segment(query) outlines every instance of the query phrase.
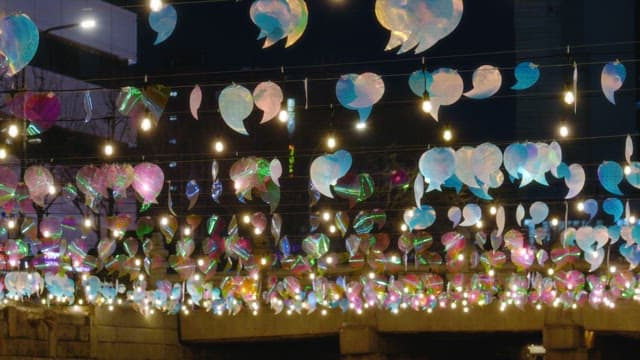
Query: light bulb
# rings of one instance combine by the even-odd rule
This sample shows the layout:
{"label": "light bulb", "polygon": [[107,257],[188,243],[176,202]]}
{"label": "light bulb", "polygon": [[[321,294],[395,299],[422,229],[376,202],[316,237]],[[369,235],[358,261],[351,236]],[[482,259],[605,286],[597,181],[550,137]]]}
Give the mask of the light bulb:
{"label": "light bulb", "polygon": [[280,111],[278,115],[278,120],[283,123],[287,122],[289,119],[289,115],[288,111],[283,109],[283,110]]}
{"label": "light bulb", "polygon": [[330,256],[326,258],[325,262],[328,264],[332,264],[333,262],[333,258]]}
{"label": "light bulb", "polygon": [[91,218],[87,217],[88,218],[85,218],[83,223],[85,228],[89,228],[92,227],[92,222]]}
{"label": "light bulb", "polygon": [[15,228],[16,224],[14,220],[12,219],[7,222],[7,226],[10,230],[11,229]]}
{"label": "light bulb", "polygon": [[[628,165],[627,164],[624,168],[624,174],[626,175],[630,175],[632,171],[631,167]],[[1,153],[0,155],[1,157]]]}
{"label": "light bulb", "polygon": [[327,147],[331,150],[335,148],[337,144],[335,137],[331,136],[330,135],[327,139]]}
{"label": "light bulb", "polygon": [[15,124],[11,124],[8,129],[8,135],[12,138],[14,138],[18,136],[19,134],[19,129],[17,125]]}
{"label": "light bulb", "polygon": [[54,186],[56,185],[49,185],[48,190],[48,194],[51,195],[55,195],[57,191],[56,187]]}
{"label": "light bulb", "polygon": [[260,261],[261,265],[265,266],[265,264],[266,266],[268,261],[266,257],[262,257]]}
{"label": "light bulb", "polygon": [[430,112],[434,109],[433,108],[431,101],[427,99],[428,100],[423,100],[422,105],[422,111],[425,113],[432,113]]}
{"label": "light bulb", "polygon": [[478,222],[477,220],[476,226],[477,228],[482,229],[483,225],[483,223],[480,219]]}
{"label": "light bulb", "polygon": [[464,254],[460,253],[457,257],[458,262],[459,261],[463,261],[464,259]]}
{"label": "light bulb", "polygon": [[336,228],[335,225],[331,225],[329,228],[329,232],[333,234],[334,233],[336,232]]}
{"label": "light bulb", "polygon": [[251,221],[251,219],[249,215],[244,215],[243,217],[243,221],[245,224],[249,224]]}
{"label": "light bulb", "polygon": [[163,6],[163,4],[162,0],[150,0],[149,2],[149,6],[151,10],[151,11],[156,12],[161,10]]}
{"label": "light bulb", "polygon": [[408,229],[407,225],[403,223],[404,224],[401,224],[400,228],[402,232],[406,232]]}
{"label": "light bulb", "polygon": [[635,224],[637,220],[635,216],[631,215],[628,220],[630,224]]}
{"label": "light bulb", "polygon": [[260,235],[262,234],[262,230],[258,228],[254,228],[254,234],[256,235]]}
{"label": "light bulb", "polygon": [[559,126],[559,127],[558,131],[560,136],[563,138],[567,137],[569,134],[569,129],[567,125],[563,123]]}
{"label": "light bulb", "polygon": [[495,206],[491,206],[490,209],[490,214],[492,215],[496,215],[497,211],[497,208]]}
{"label": "light bulb", "polygon": [[551,221],[551,225],[555,227],[556,226],[558,226],[559,222],[560,221],[556,218],[552,218]]}
{"label": "light bulb", "polygon": [[80,21],[79,26],[83,29],[92,29],[96,27],[97,23],[95,19],[91,18],[87,18]]}
{"label": "light bulb", "polygon": [[204,266],[205,262],[204,263],[204,259],[201,258],[197,260],[197,265],[200,267]]}
{"label": "light bulb", "polygon": [[220,140],[216,140],[214,143],[214,148],[215,152],[219,153],[224,151],[225,147],[223,142]]}
{"label": "light bulb", "polygon": [[2,147],[1,149],[0,147],[0,160],[2,160],[6,159],[7,155],[8,155],[6,149]]}
{"label": "light bulb", "polygon": [[324,211],[322,215],[322,219],[325,221],[329,221],[331,218],[331,213],[327,211]]}
{"label": "light bulb", "polygon": [[443,132],[443,140],[447,142],[452,140],[453,136],[453,134],[451,130],[447,128]]}
{"label": "light bulb", "polygon": [[356,129],[360,131],[361,131],[365,130],[367,126],[365,122],[358,122],[356,125]]}
{"label": "light bulb", "polygon": [[575,101],[575,95],[573,91],[571,90],[567,90],[564,92],[563,99],[566,105],[572,105]]}
{"label": "light bulb", "polygon": [[577,210],[580,211],[584,211],[584,204],[583,202],[579,202],[577,205]]}
{"label": "light bulb", "polygon": [[160,219],[160,221],[161,225],[166,226],[168,225],[169,221],[169,219],[165,216]]}
{"label": "light bulb", "polygon": [[185,227],[183,230],[184,237],[185,236],[190,236],[191,234],[191,228],[189,227]]}
{"label": "light bulb", "polygon": [[151,121],[148,117],[144,117],[141,122],[140,125],[141,130],[145,132],[150,130],[152,126],[152,122]]}
{"label": "light bulb", "polygon": [[114,148],[112,144],[106,144],[104,147],[103,151],[106,156],[112,156],[114,152]]}

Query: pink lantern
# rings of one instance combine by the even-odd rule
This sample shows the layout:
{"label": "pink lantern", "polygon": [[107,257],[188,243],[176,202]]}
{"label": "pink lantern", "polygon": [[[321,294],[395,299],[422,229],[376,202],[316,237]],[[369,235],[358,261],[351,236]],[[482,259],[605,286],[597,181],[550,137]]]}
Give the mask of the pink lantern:
{"label": "pink lantern", "polygon": [[145,205],[152,203],[157,203],[156,198],[162,190],[164,182],[164,174],[160,167],[151,163],[141,163],[134,167],[134,180],[132,185],[137,194],[142,198]]}
{"label": "pink lantern", "polygon": [[44,200],[54,186],[54,181],[53,176],[48,169],[42,166],[32,166],[27,168],[24,175],[24,180],[29,192],[30,198],[39,206],[44,206]]}

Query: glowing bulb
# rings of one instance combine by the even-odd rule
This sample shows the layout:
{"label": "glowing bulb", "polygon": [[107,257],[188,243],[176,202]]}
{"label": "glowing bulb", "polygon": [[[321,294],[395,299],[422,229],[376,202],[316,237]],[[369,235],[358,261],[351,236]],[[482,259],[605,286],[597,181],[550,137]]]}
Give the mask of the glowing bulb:
{"label": "glowing bulb", "polygon": [[19,129],[17,125],[13,124],[11,124],[8,129],[8,135],[12,138],[16,138],[19,134]]}
{"label": "glowing bulb", "polygon": [[562,123],[558,129],[559,135],[563,138],[567,137],[569,134],[569,129],[567,125]]}
{"label": "glowing bulb", "polygon": [[452,140],[453,138],[453,134],[451,130],[449,129],[445,129],[443,132],[443,140],[447,142]]}
{"label": "glowing bulb", "polygon": [[156,12],[161,10],[163,6],[163,4],[162,0],[150,0],[149,5],[151,11]]}
{"label": "glowing bulb", "polygon": [[476,224],[476,227],[480,229],[483,227],[483,222],[480,220],[478,220]]}
{"label": "glowing bulb", "polygon": [[402,232],[406,232],[408,229],[407,225],[403,223],[404,224],[401,224],[400,228]]}
{"label": "glowing bulb", "polygon": [[148,117],[144,117],[141,122],[140,125],[141,130],[145,132],[150,130],[152,126],[152,122],[151,121]]}
{"label": "glowing bulb", "polygon": [[104,147],[103,151],[106,156],[112,156],[114,152],[114,148],[112,144],[106,144]]}
{"label": "glowing bulb", "polygon": [[49,185],[48,190],[49,195],[55,195],[57,191],[56,187],[54,186],[56,185]]}
{"label": "glowing bulb", "polygon": [[204,266],[204,259],[201,258],[197,260],[197,265],[200,267]]}
{"label": "glowing bulb", "polygon": [[551,221],[551,225],[555,227],[556,226],[558,226],[559,222],[560,221],[556,218],[552,218]]}
{"label": "glowing bulb", "polygon": [[12,219],[7,222],[7,226],[10,230],[11,229],[15,228],[16,224],[14,220]]}
{"label": "glowing bulb", "polygon": [[140,267],[142,263],[142,261],[140,259],[136,258],[134,262],[134,263],[136,267]]}
{"label": "glowing bulb", "polygon": [[315,275],[314,273],[310,273],[309,276],[310,280],[314,280],[315,279]]}
{"label": "glowing bulb", "polygon": [[278,120],[283,123],[287,122],[289,119],[289,114],[287,110],[281,110],[278,115]]}
{"label": "glowing bulb", "polygon": [[254,228],[254,234],[256,235],[260,235],[262,232],[263,231],[258,228]]}
{"label": "glowing bulb", "polygon": [[43,233],[42,233],[45,238],[51,237],[50,236],[50,232],[48,230],[44,230]]}
{"label": "glowing bulb", "polygon": [[91,218],[88,217],[84,219],[83,224],[85,228],[88,228],[92,227],[92,222]]}
{"label": "glowing bulb", "polygon": [[330,256],[326,258],[325,262],[328,264],[332,264],[333,262],[333,258]]}
{"label": "glowing bulb", "polygon": [[547,270],[547,274],[550,276],[552,276],[554,273],[554,269],[552,268],[550,268]]}
{"label": "glowing bulb", "polygon": [[374,279],[375,277],[375,273],[373,272],[369,272],[368,276],[370,280],[371,279]]}
{"label": "glowing bulb", "polygon": [[2,160],[6,159],[7,155],[8,155],[6,149],[2,147],[1,149],[0,147],[0,160]]}
{"label": "glowing bulb", "polygon": [[609,272],[611,273],[615,273],[617,270],[616,266],[612,265],[611,267],[610,265]]}
{"label": "glowing bulb", "polygon": [[260,261],[263,266],[267,265],[267,261],[268,262],[266,257],[262,257]]}
{"label": "glowing bulb", "polygon": [[329,229],[329,232],[333,234],[334,233],[336,232],[336,227],[333,225],[331,225]]}
{"label": "glowing bulb", "polygon": [[185,227],[183,230],[184,237],[185,236],[190,236],[192,232],[190,227]]}
{"label": "glowing bulb", "polygon": [[575,96],[574,92],[570,90],[567,90],[564,92],[563,99],[566,105],[572,105],[575,101]]}
{"label": "glowing bulb", "polygon": [[495,271],[492,269],[490,269],[488,273],[489,276],[491,277],[495,276]]}
{"label": "glowing bulb", "polygon": [[249,224],[251,220],[250,216],[248,215],[244,215],[243,217],[243,221],[245,224]]}
{"label": "glowing bulb", "polygon": [[577,205],[578,212],[579,211],[584,211],[584,204],[583,202],[579,202]]}
{"label": "glowing bulb", "polygon": [[457,256],[458,261],[463,261],[464,259],[464,253],[463,255],[462,253]]}
{"label": "glowing bulb", "polygon": [[91,18],[87,18],[80,21],[79,26],[83,29],[92,29],[96,27],[97,25],[97,23],[95,19]]}
{"label": "glowing bulb", "polygon": [[322,219],[325,221],[329,221],[331,218],[331,213],[327,211],[324,211],[322,215]]}
{"label": "glowing bulb", "polygon": [[491,215],[495,215],[497,212],[497,208],[495,206],[491,206],[490,209],[490,213]]}
{"label": "glowing bulb", "polygon": [[145,277],[144,274],[139,274],[138,279],[140,281],[144,281]]}
{"label": "glowing bulb", "polygon": [[201,277],[200,274],[195,274],[194,276],[194,280],[196,281],[200,281]]}
{"label": "glowing bulb", "polygon": [[324,316],[328,315],[327,314],[327,310],[326,309],[322,309],[321,311],[321,315]]}
{"label": "glowing bulb", "polygon": [[162,226],[167,226],[169,222],[169,219],[165,216],[160,219],[160,222]]}
{"label": "glowing bulb", "polygon": [[433,108],[432,104],[430,100],[423,100],[422,105],[422,111],[425,113],[432,113],[430,112],[434,109]]}
{"label": "glowing bulb", "polygon": [[637,220],[635,216],[633,215],[631,215],[628,220],[630,224],[635,224]]}
{"label": "glowing bulb", "polygon": [[628,165],[627,164],[624,168],[624,174],[626,175],[630,175],[632,171],[631,167]]}
{"label": "glowing bulb", "polygon": [[356,129],[360,131],[363,131],[367,126],[365,122],[358,122],[356,125]]}
{"label": "glowing bulb", "polygon": [[223,152],[225,148],[224,143],[220,140],[216,140],[214,143],[214,151],[218,153],[219,153]]}
{"label": "glowing bulb", "polygon": [[335,148],[337,144],[335,137],[331,136],[330,135],[327,139],[327,147],[331,150]]}

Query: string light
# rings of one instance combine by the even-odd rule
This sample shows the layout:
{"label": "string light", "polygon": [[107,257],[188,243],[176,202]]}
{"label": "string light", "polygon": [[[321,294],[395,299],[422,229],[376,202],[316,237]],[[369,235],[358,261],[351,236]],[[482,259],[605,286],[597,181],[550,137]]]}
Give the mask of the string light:
{"label": "string light", "polygon": [[551,225],[554,227],[558,226],[559,222],[558,218],[552,218],[551,221]]}
{"label": "string light", "polygon": [[366,122],[362,122],[358,121],[360,122],[356,123],[356,126],[355,126],[358,131],[363,131],[365,130],[367,126]]}
{"label": "string light", "polygon": [[327,147],[329,150],[333,150],[337,145],[337,142],[335,137],[333,136],[335,135],[330,134],[327,139],[326,143]]}
{"label": "string light", "polygon": [[400,226],[400,228],[402,232],[406,232],[408,229],[407,225],[403,223]]}
{"label": "string light", "polygon": [[57,189],[56,189],[55,185],[49,185],[48,188],[48,194],[51,195],[55,195],[57,193]]}
{"label": "string light", "polygon": [[448,127],[444,127],[446,128],[443,130],[442,136],[444,141],[447,142],[451,141],[453,138],[453,134],[452,130]]}
{"label": "string light", "polygon": [[16,224],[14,220],[12,219],[11,219],[7,222],[7,226],[10,230],[11,229],[15,228]]}
{"label": "string light", "polygon": [[575,95],[573,91],[568,87],[567,87],[564,92],[563,95],[563,100],[566,105],[573,105],[575,101]]}
{"label": "string light", "polygon": [[169,221],[168,217],[164,216],[160,218],[160,224],[163,226],[167,226],[169,222]]}
{"label": "string light", "polygon": [[280,111],[278,115],[278,120],[282,123],[286,123],[289,119],[289,112],[286,110],[284,109]]}
{"label": "string light", "polygon": [[103,151],[105,156],[109,157],[113,155],[114,153],[114,148],[112,144],[108,143],[104,145]]}
{"label": "string light", "polygon": [[91,228],[93,224],[92,220],[90,219],[92,218],[86,217],[83,222],[84,227],[87,228]]}
{"label": "string light", "polygon": [[149,8],[154,12],[160,11],[163,7],[163,4],[162,0],[150,0],[149,3]]}
{"label": "string light", "polygon": [[214,150],[216,153],[220,153],[224,151],[225,150],[225,146],[224,142],[220,139],[216,139],[218,140],[215,140],[213,146]]}
{"label": "string light", "polygon": [[423,99],[421,108],[424,113],[429,114],[432,112],[433,108],[433,106],[430,100],[430,97],[428,91],[425,91],[423,95]]}
{"label": "string light", "polygon": [[561,122],[558,128],[558,133],[562,138],[566,138],[569,134],[570,133],[568,125],[567,125],[565,121]]}
{"label": "string light", "polygon": [[145,116],[141,121],[140,126],[141,130],[145,132],[149,131],[151,129],[152,125],[152,123],[149,117],[147,116]]}
{"label": "string light", "polygon": [[497,208],[495,206],[491,206],[490,209],[490,214],[492,215],[496,215],[497,211]]}
{"label": "string light", "polygon": [[[626,175],[630,175],[632,172],[632,170],[630,166],[629,165],[625,165],[624,170],[624,174]],[[1,153],[0,155],[1,157]]]}
{"label": "string light", "polygon": [[0,147],[0,160],[2,160],[6,159],[8,155],[7,151],[4,147]]}
{"label": "string light", "polygon": [[251,218],[248,214],[244,214],[246,215],[243,215],[243,221],[245,224],[249,224],[251,222]]}
{"label": "string light", "polygon": [[580,211],[584,211],[584,204],[581,200],[580,202],[578,202],[577,206],[577,210]]}
{"label": "string light", "polygon": [[8,129],[8,135],[12,138],[16,138],[19,134],[19,129],[17,125],[15,124],[11,124]]}
{"label": "string light", "polygon": [[322,219],[325,221],[329,221],[331,218],[331,213],[327,211],[324,211],[322,215]]}
{"label": "string light", "polygon": [[631,225],[632,223],[632,225],[636,223],[637,220],[635,216],[633,215],[631,215],[628,220]]}

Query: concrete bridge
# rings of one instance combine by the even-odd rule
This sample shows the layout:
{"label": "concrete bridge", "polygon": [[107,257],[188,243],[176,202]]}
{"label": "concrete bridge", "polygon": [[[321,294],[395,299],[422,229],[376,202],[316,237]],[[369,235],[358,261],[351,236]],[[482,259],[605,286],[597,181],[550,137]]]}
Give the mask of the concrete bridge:
{"label": "concrete bridge", "polygon": [[[413,346],[421,351],[421,359],[442,358],[429,353],[435,349],[419,343],[429,337],[433,346],[443,346],[438,341],[443,333],[455,336],[448,346],[459,346],[475,339],[508,346],[510,339],[534,338],[548,350],[545,359],[596,359],[613,357],[593,346],[598,338],[618,334],[636,337],[640,336],[640,306],[634,303],[618,302],[615,309],[594,310],[590,308],[567,310],[548,308],[537,311],[530,307],[525,311],[509,308],[502,312],[497,305],[472,309],[469,313],[449,310],[435,311],[431,314],[406,310],[395,314],[385,311],[371,310],[361,314],[332,311],[322,315],[321,311],[308,315],[274,315],[269,309],[256,316],[246,310],[234,317],[216,315],[199,311],[192,312],[188,315],[172,316],[157,314],[144,317],[127,307],[116,307],[112,312],[106,307],[45,308],[9,305],[0,311],[0,359],[51,359],[74,358],[101,359],[234,359],[234,351],[264,348],[266,341],[275,344],[268,351],[279,351],[291,339],[298,339],[298,345],[304,348],[297,354],[312,359],[412,359],[416,357],[399,357],[395,355]],[[323,350],[317,346],[335,346],[326,350],[331,356],[313,352]],[[235,342],[235,348],[228,347]]]}

